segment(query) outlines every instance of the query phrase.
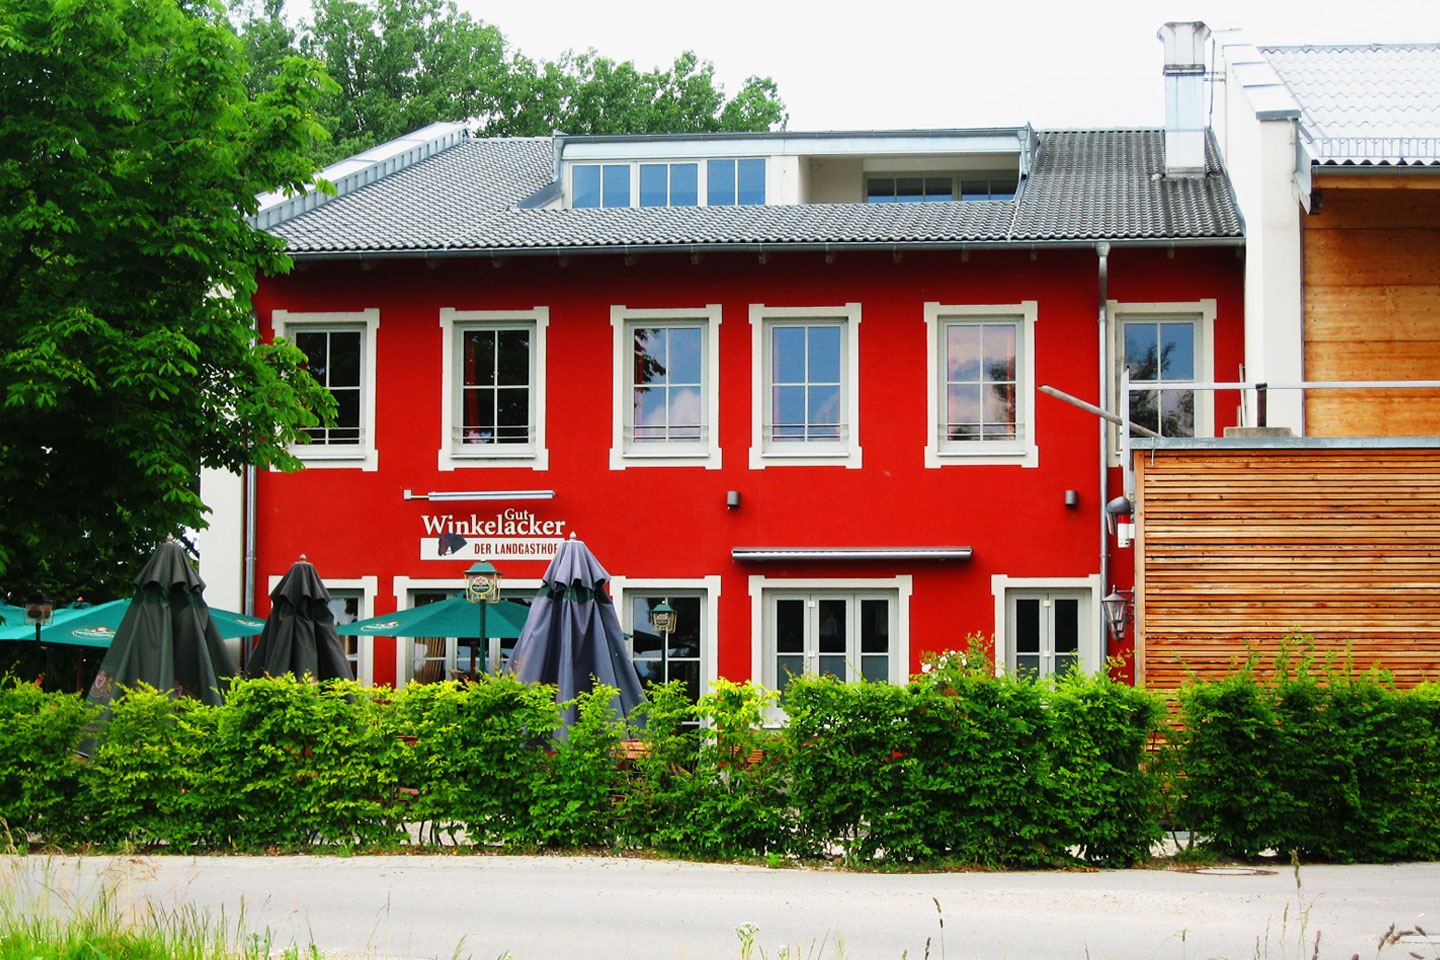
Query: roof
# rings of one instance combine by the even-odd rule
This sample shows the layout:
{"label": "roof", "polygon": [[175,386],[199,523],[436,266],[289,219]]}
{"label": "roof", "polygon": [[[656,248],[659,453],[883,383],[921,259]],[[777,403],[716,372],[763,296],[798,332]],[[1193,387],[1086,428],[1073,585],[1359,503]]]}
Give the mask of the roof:
{"label": "roof", "polygon": [[1162,130],[1121,131],[1060,131],[1041,133],[1032,172],[1018,200],[874,204],[862,203],[670,208],[520,209],[515,204],[554,185],[554,150],[552,138],[464,139],[414,163],[267,227],[285,240],[291,255],[317,258],[362,255],[516,254],[525,252],[789,247],[946,245],[1114,241],[1232,241],[1242,235],[1241,219],[1211,143],[1206,178],[1164,179]]}
{"label": "roof", "polygon": [[1440,165],[1440,44],[1402,44],[1269,46],[1259,48],[1301,107],[1301,129],[1310,157],[1322,164],[1397,165]]}

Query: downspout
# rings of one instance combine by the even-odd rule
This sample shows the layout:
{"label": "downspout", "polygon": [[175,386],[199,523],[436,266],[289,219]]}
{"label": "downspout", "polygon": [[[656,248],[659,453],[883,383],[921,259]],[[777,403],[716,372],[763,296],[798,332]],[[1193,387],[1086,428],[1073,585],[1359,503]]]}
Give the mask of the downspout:
{"label": "downspout", "polygon": [[[257,570],[255,525],[256,513],[256,472],[253,464],[248,464],[243,468],[244,528],[244,541],[242,599],[242,613],[254,616],[256,575]],[[252,347],[259,342],[259,313],[252,308]],[[242,667],[246,645],[242,640]]]}
{"label": "downspout", "polygon": [[[1110,332],[1108,309],[1108,259],[1110,251],[1109,243],[1101,242],[1096,245],[1098,264],[1098,295],[1097,312],[1098,326],[1099,386],[1098,398],[1102,406],[1107,406],[1106,399],[1108,379]],[[1100,588],[1102,595],[1110,589],[1110,558],[1109,535],[1105,506],[1109,502],[1108,487],[1108,456],[1110,424],[1099,418],[1099,477],[1098,518]],[[1091,613],[1104,649],[1108,649],[1107,627],[1103,606]]]}

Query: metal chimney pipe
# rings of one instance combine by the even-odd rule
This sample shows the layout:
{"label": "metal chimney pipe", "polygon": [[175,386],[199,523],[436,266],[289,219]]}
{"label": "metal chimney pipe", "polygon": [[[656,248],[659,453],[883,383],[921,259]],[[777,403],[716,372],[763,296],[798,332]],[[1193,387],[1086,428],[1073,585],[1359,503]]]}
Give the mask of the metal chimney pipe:
{"label": "metal chimney pipe", "polygon": [[1205,140],[1206,128],[1204,104],[1206,68],[1205,46],[1211,31],[1202,21],[1166,22],[1156,34],[1164,44],[1165,112],[1165,177],[1193,178],[1203,177],[1205,172]]}

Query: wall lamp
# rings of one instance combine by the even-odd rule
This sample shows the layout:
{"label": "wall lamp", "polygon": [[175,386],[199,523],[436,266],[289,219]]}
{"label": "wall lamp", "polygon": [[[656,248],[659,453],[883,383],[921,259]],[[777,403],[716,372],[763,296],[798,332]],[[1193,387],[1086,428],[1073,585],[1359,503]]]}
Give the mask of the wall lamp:
{"label": "wall lamp", "polygon": [[555,498],[555,490],[468,491],[431,491],[427,493],[417,494],[406,488],[403,499],[407,501],[416,500],[425,500],[434,502],[447,501],[496,501],[519,500],[546,500]]}
{"label": "wall lamp", "polygon": [[1101,600],[1108,629],[1113,639],[1118,643],[1126,638],[1134,590],[1121,591],[1112,587],[1111,593]]}

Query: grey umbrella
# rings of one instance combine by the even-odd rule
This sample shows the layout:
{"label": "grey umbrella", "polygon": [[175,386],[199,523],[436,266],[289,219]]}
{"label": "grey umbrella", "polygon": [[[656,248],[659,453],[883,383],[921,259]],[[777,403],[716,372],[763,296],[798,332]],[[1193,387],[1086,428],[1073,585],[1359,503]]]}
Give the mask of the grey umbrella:
{"label": "grey umbrella", "polygon": [[[610,576],[582,541],[571,539],[562,544],[547,570],[515,649],[511,667],[520,680],[555,684],[559,703],[593,689],[597,682],[615,687],[619,692],[612,703],[619,716],[628,717],[645,698],[613,604],[606,589]],[[561,737],[577,717],[574,706],[564,711]]]}
{"label": "grey umbrella", "polygon": [[329,608],[330,595],[314,566],[302,556],[289,570],[271,593],[272,607],[256,646],[245,667],[245,677],[278,676],[289,673],[302,678],[308,676],[315,680],[352,679],[352,673],[337,635],[333,611]]}
{"label": "grey umbrella", "polygon": [[[196,573],[180,544],[168,538],[154,553],[136,579],[136,592],[115,633],[87,697],[91,703],[101,707],[100,724],[108,719],[110,702],[125,688],[144,683],[177,697],[190,696],[212,705],[223,703],[222,683],[238,673],[203,598],[204,583]],[[88,739],[79,752],[89,753],[94,741]]]}

